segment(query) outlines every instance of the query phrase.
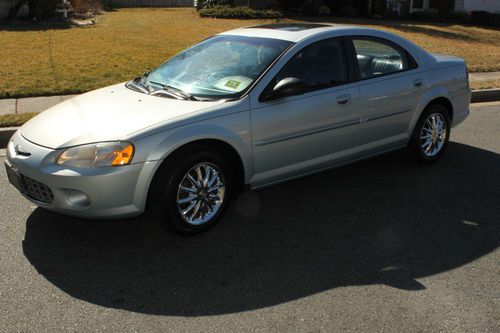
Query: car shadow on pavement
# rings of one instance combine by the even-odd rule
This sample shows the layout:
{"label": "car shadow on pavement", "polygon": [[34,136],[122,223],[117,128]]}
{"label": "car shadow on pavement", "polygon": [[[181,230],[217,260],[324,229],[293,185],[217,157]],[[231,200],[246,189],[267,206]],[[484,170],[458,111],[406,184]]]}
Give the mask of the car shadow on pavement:
{"label": "car shadow on pavement", "polygon": [[61,290],[76,298],[101,306],[159,315],[196,316],[232,313],[272,306],[341,286],[384,284],[403,289],[418,291],[426,288],[416,279],[460,267],[496,249],[500,244],[500,194],[499,189],[500,155],[462,144],[450,143],[448,153],[438,163],[427,166],[416,165],[406,159],[402,151],[257,192],[241,193],[217,228],[196,237],[185,237],[166,231],[147,214],[135,220],[116,222],[84,221],[57,215],[37,208],[27,220],[25,239],[23,243],[24,254],[41,275]]}

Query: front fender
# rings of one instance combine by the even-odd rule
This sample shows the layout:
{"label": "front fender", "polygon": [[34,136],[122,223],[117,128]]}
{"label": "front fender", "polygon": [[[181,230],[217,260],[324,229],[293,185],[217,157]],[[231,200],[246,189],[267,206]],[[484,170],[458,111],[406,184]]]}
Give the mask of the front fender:
{"label": "front fender", "polygon": [[236,133],[221,126],[213,125],[199,125],[181,129],[177,131],[173,131],[158,144],[153,151],[147,160],[163,160],[166,158],[173,152],[179,148],[189,143],[200,140],[212,139],[221,141],[228,144],[234,148],[239,154],[244,166],[248,169],[251,164],[251,157],[250,144],[240,136],[248,133]]}
{"label": "front fender", "polygon": [[179,148],[195,141],[211,139],[223,142],[231,146],[238,154],[243,164],[245,183],[251,178],[253,169],[251,145],[250,118],[249,112],[240,112],[234,114],[212,119],[183,126],[167,130],[144,138],[135,143],[137,152],[148,152],[140,156],[136,156],[138,160],[143,160],[149,162],[157,162],[153,173],[149,177],[148,182],[149,184],[162,161]]}

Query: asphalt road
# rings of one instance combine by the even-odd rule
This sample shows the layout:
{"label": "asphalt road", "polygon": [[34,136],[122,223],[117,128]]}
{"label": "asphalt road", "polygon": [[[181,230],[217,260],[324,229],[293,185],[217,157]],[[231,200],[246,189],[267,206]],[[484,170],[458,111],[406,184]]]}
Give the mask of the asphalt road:
{"label": "asphalt road", "polygon": [[196,237],[185,238],[164,230],[148,215],[132,221],[104,222],[83,221],[60,216],[38,209],[19,195],[7,182],[4,169],[0,170],[0,331],[162,331],[189,332],[292,331],[394,331],[500,332],[500,107],[498,103],[473,107],[470,118],[453,132],[449,149],[443,159],[431,166],[418,166],[407,160],[402,151],[269,189],[240,195],[218,228]]}

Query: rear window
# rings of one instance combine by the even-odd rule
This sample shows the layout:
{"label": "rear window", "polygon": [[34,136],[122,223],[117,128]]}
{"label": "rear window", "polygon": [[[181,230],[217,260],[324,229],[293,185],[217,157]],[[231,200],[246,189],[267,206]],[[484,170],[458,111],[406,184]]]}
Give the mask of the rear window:
{"label": "rear window", "polygon": [[386,75],[399,72],[406,70],[411,69],[416,67],[416,63],[406,51],[393,43],[381,39],[363,38],[353,38],[353,43],[356,55],[360,76],[363,79]]}

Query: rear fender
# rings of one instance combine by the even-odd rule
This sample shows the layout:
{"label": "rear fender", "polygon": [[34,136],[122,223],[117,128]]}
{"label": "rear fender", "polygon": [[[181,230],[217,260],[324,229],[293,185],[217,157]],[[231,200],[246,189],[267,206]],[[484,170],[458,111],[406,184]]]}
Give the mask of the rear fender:
{"label": "rear fender", "polygon": [[430,103],[434,100],[438,98],[445,98],[452,102],[452,100],[448,91],[448,90],[441,86],[439,87],[435,87],[429,90],[421,96],[419,104],[415,107],[415,111],[410,121],[409,126],[407,132],[408,137],[411,138],[415,127],[417,123],[423,112]]}

